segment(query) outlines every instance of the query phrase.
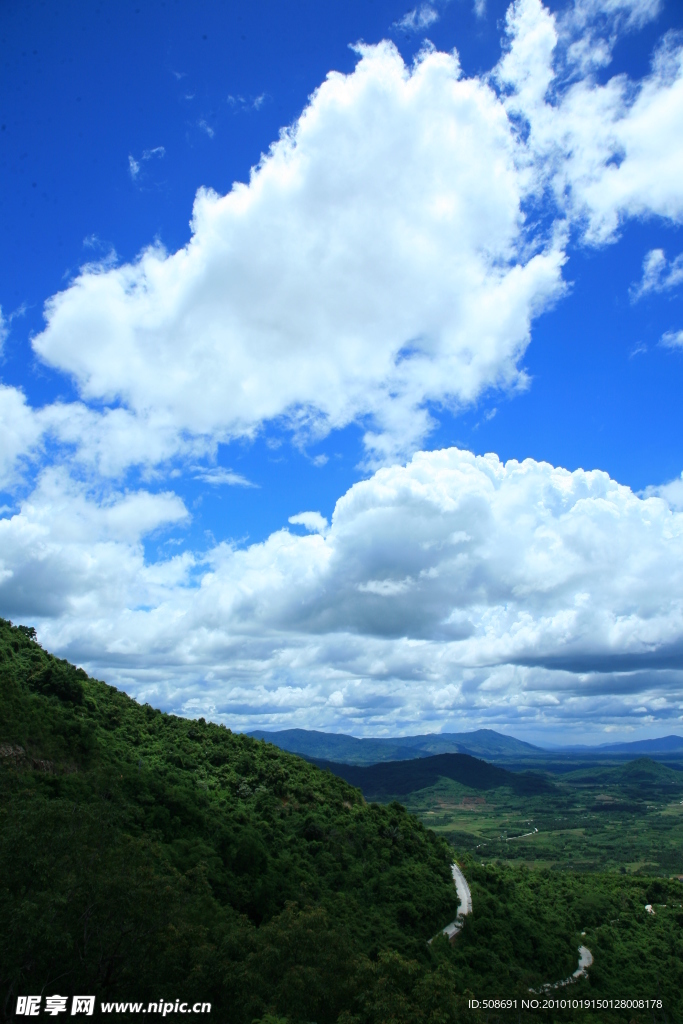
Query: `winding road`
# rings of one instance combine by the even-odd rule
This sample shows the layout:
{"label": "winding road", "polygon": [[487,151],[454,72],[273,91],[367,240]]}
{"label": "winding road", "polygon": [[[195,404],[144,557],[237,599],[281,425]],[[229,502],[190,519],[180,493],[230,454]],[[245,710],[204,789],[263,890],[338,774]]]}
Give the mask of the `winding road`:
{"label": "winding road", "polygon": [[[466,879],[458,865],[454,863],[451,866],[452,875],[459,901],[459,909],[455,920],[444,927],[441,933],[447,935],[449,941],[453,941],[463,926],[465,917],[472,912],[472,898],[470,889]],[[429,940],[430,944],[433,939]]]}
{"label": "winding road", "polygon": [[[447,936],[449,941],[453,942],[464,925],[464,918],[471,913],[473,908],[471,892],[465,877],[458,864],[454,863],[450,866],[459,901],[459,907],[456,919],[444,927],[441,933]],[[566,986],[587,975],[587,969],[593,964],[593,955],[585,945],[578,946],[579,957],[578,966],[571,976],[563,980],[553,983],[547,983],[539,990],[529,989],[533,992],[545,992]],[[433,940],[435,936],[428,941],[430,945]]]}
{"label": "winding road", "polygon": [[547,983],[537,990],[532,989],[528,990],[538,994],[560,988],[573,983],[582,977],[587,977],[587,970],[593,963],[593,955],[586,946],[582,945],[578,947],[579,957],[579,961],[577,969],[572,975],[565,979],[554,983]]}

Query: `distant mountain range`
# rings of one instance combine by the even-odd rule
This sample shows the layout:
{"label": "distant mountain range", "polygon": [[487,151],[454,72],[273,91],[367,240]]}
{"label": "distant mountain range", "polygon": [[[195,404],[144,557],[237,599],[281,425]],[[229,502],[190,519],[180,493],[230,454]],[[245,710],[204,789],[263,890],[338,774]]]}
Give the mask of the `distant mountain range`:
{"label": "distant mountain range", "polygon": [[489,729],[483,729],[470,732],[427,734],[403,737],[359,738],[341,734],[299,729],[270,732],[256,730],[248,735],[265,740],[289,752],[300,754],[310,760],[322,760],[342,764],[362,766],[432,757],[442,754],[463,754],[492,761],[518,761],[542,760],[561,753],[603,756],[634,756],[683,754],[683,737],[672,735],[655,739],[602,745],[590,747],[578,745],[545,749]]}
{"label": "distant mountain range", "polygon": [[253,738],[265,740],[287,751],[300,754],[310,759],[318,759],[353,765],[371,765],[383,762],[403,761],[443,754],[460,753],[487,759],[502,757],[524,757],[543,753],[541,749],[523,741],[486,729],[465,733],[446,733],[387,738],[356,738],[348,735],[296,729],[275,732],[255,731],[249,733]]}
{"label": "distant mountain range", "polygon": [[672,734],[668,736],[653,739],[634,741],[626,743],[602,744],[596,747],[591,747],[584,745],[578,745],[559,749],[582,751],[611,753],[640,754],[674,753],[683,752],[683,737]]}

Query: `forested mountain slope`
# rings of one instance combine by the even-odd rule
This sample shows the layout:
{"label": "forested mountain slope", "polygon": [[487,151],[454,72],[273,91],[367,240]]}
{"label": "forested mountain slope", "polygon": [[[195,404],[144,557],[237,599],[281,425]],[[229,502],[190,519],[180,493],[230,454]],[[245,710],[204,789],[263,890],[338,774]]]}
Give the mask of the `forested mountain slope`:
{"label": "forested mountain slope", "polygon": [[274,747],[201,720],[190,721],[154,711],[42,650],[29,629],[0,620],[0,1004],[5,1017],[13,1010],[15,994],[29,991],[96,992],[102,997],[155,1000],[169,990],[182,998],[210,1000],[225,1020],[250,1021],[271,1007],[296,1019],[332,1020],[351,999],[356,960],[390,950],[425,963],[428,957],[426,940],[457,911],[448,846],[398,806],[368,806],[359,792],[340,779]]}

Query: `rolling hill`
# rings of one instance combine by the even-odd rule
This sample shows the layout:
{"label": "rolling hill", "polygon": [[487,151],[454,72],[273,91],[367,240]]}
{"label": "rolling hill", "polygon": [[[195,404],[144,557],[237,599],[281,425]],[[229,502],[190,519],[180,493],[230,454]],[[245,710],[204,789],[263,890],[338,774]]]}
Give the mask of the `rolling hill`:
{"label": "rolling hill", "polygon": [[657,762],[647,757],[642,757],[617,766],[594,766],[569,773],[564,778],[574,785],[618,789],[635,797],[647,798],[656,795],[662,797],[677,795],[683,791],[683,771]]}
{"label": "rolling hill", "polygon": [[538,794],[552,791],[553,785],[547,778],[534,772],[513,773],[467,754],[442,754],[434,756],[380,763],[368,766],[348,765],[318,759],[312,760],[316,765],[342,778],[362,791],[367,800],[385,800],[395,797],[403,797],[433,785],[441,778],[447,778],[475,790],[485,791],[501,787],[508,787],[518,794]]}

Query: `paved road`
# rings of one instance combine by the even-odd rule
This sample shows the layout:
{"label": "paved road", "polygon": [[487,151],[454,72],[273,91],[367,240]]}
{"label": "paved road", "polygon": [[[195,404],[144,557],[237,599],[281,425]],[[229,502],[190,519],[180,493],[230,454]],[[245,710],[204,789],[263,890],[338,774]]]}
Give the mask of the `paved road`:
{"label": "paved road", "polygon": [[[473,907],[471,892],[466,879],[458,865],[454,863],[451,866],[452,874],[458,897],[459,903],[458,913],[455,920],[444,927],[442,931],[452,943],[463,926],[465,917],[472,912]],[[578,948],[579,960],[577,969],[569,978],[553,983],[547,983],[538,991],[542,992],[563,987],[587,975],[587,969],[593,964],[593,956],[589,949],[583,945]]]}
{"label": "paved road", "polygon": [[546,992],[566,986],[587,975],[587,969],[593,964],[593,955],[586,946],[582,945],[578,947],[579,959],[577,970],[569,977],[563,980],[553,983],[548,983],[544,985],[538,990],[530,989],[529,992],[541,993]]}
{"label": "paved road", "polygon": [[472,912],[472,898],[469,886],[465,877],[461,870],[457,864],[452,864],[451,869],[459,901],[459,906],[458,913],[455,920],[447,925],[442,929],[442,933],[448,936],[449,940],[453,941],[463,926],[465,916]]}

